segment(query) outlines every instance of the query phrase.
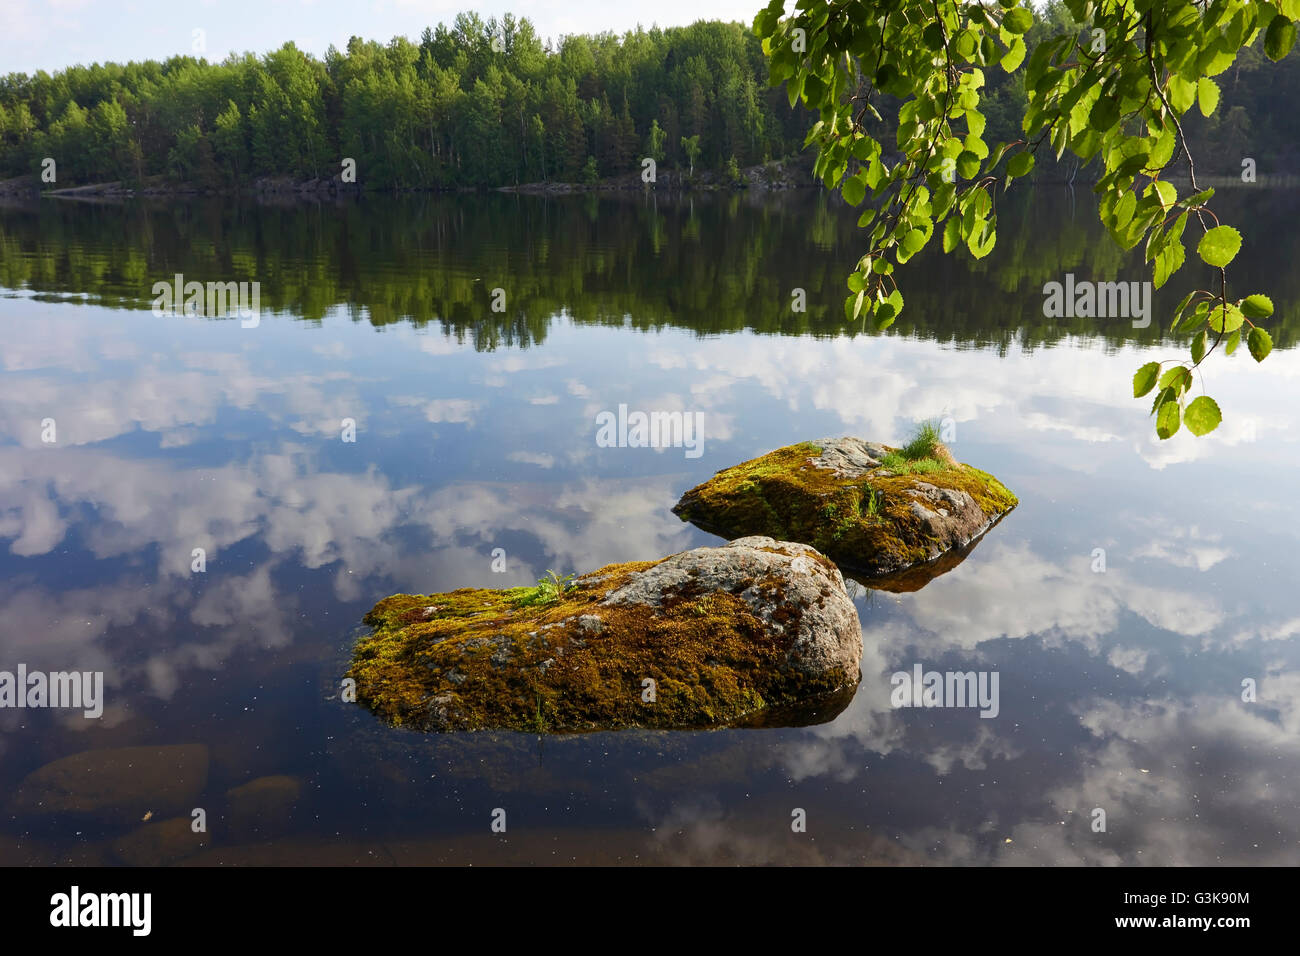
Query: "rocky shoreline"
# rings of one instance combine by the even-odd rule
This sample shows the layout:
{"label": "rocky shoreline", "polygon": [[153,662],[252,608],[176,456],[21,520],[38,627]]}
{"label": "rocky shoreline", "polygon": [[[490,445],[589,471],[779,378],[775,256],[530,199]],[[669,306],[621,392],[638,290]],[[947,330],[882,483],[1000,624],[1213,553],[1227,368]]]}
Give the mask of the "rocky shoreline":
{"label": "rocky shoreline", "polygon": [[805,160],[774,161],[741,170],[739,180],[731,182],[723,173],[703,169],[692,177],[672,168],[658,172],[655,183],[645,183],[638,172],[587,183],[550,181],[493,187],[411,187],[369,190],[363,182],[343,182],[340,176],[302,180],[285,177],[263,177],[246,184],[217,188],[157,179],[135,186],[122,181],[63,186],[41,183],[34,174],[0,181],[0,197],[84,199],[174,198],[245,196],[262,199],[312,199],[352,197],[367,195],[435,193],[439,194],[495,192],[541,195],[635,191],[682,192],[750,189],[779,191],[817,186]]}

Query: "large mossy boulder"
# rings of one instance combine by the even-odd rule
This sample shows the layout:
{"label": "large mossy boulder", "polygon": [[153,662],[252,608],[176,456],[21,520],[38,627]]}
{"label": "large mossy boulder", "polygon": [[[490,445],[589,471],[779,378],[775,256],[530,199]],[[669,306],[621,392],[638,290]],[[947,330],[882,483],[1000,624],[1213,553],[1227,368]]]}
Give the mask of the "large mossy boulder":
{"label": "large mossy boulder", "polygon": [[959,561],[987,528],[1018,504],[1018,499],[992,475],[955,461],[942,443],[930,443],[921,454],[849,437],[790,445],[725,470],[685,493],[673,510],[676,514],[708,531],[730,538],[757,534],[811,545],[856,577],[881,583],[889,590],[910,590]]}
{"label": "large mossy boulder", "polygon": [[498,729],[559,732],[615,729],[624,727],[701,728],[750,722],[762,712],[788,712],[802,703],[817,707],[858,684],[861,627],[837,566],[810,546],[750,536],[721,547],[696,549],[654,561],[610,565],[572,581],[514,589],[464,589],[432,595],[397,594],[380,601],[364,619],[374,631],[357,643],[348,676],[356,681],[357,700],[389,723],[432,731]]}

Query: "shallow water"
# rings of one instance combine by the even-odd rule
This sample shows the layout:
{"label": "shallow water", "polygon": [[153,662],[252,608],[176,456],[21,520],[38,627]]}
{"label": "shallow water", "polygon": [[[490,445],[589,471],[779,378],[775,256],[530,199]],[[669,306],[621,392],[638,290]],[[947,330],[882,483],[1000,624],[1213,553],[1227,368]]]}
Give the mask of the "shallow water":
{"label": "shallow water", "polygon": [[[1130,380],[1140,363],[1180,354],[1158,329],[1197,275],[1190,265],[1157,295],[1153,325],[1042,316],[1045,281],[1141,279],[1140,252],[1122,256],[1097,225],[1089,193],[1042,188],[1000,207],[999,247],[982,264],[927,252],[901,274],[907,311],[885,336],[844,328],[842,277],[859,253],[853,214],[811,193],[687,199],[464,197],[285,208],[56,203],[0,210],[0,670],[103,671],[104,714],[0,708],[0,777],[7,800],[31,771],[79,751],[142,745],[206,744],[207,776],[125,813],[0,812],[0,862],[112,861],[146,813],[208,812],[207,840],[155,857],[193,862],[735,862],[1289,864],[1299,862],[1300,601],[1295,594],[1300,424],[1295,193],[1227,191],[1215,208],[1248,236],[1233,282],[1273,296],[1275,353],[1258,367],[1245,352],[1207,364],[1206,384],[1226,414],[1217,433],[1159,441]],[[861,685],[848,709],[819,726],[684,732],[423,735],[388,729],[337,694],[362,614],[389,592],[530,584],[546,570],[583,571],[719,541],[669,512],[679,495],[717,470],[797,440],[844,434],[897,443],[919,419],[949,419],[956,456],[1000,477],[1022,501],[959,566],[914,593],[857,592],[864,644]],[[151,286],[180,272],[188,279],[261,281],[261,322],[151,314]],[[997,672],[1000,712],[892,707],[890,674],[925,670]],[[597,447],[595,416],[618,408],[702,413],[703,450]],[[301,788],[292,813],[239,822],[231,787],[286,774]],[[808,313],[790,311],[794,288],[807,291]],[[506,312],[491,312],[492,288],[506,290]],[[192,573],[193,548],[206,550],[206,572]],[[806,811],[807,832],[791,832],[794,810]],[[344,419],[356,421],[356,442],[341,441]],[[495,809],[505,810],[506,834],[491,831]],[[1244,679],[1257,682],[1257,701],[1242,701]]]}

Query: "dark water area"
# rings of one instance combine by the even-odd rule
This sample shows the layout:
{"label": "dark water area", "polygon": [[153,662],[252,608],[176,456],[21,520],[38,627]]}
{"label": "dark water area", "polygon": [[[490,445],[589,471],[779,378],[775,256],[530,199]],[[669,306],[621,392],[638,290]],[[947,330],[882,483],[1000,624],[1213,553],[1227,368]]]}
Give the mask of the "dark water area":
{"label": "dark water area", "polygon": [[[0,863],[847,862],[965,864],[1294,864],[1300,861],[1300,607],[1293,561],[1300,529],[1300,394],[1297,193],[1224,190],[1214,208],[1247,236],[1232,283],[1273,297],[1275,354],[1258,366],[1245,351],[1207,363],[1204,383],[1226,414],[1216,433],[1161,442],[1130,384],[1137,366],[1186,351],[1167,334],[1169,312],[1202,275],[1191,263],[1154,296],[1153,322],[1043,316],[1044,282],[1146,280],[1139,250],[1123,254],[1099,227],[1089,191],[1042,188],[1000,200],[998,248],[981,263],[929,249],[899,274],[907,309],[883,336],[844,323],[844,277],[862,251],[854,212],[811,192],[671,198],[464,196],[285,207],[44,202],[0,211],[0,671],[103,671],[103,714],[0,707]],[[948,422],[955,456],[999,477],[1022,501],[960,564],[912,593],[853,586],[863,634],[862,682],[848,706],[819,724],[681,732],[421,734],[389,728],[338,694],[363,613],[388,593],[529,585],[548,570],[578,572],[720,542],[670,513],[679,495],[718,470],[795,441],[847,434],[894,444],[931,418]],[[98,792],[69,809],[23,780],[74,753],[179,745],[122,772],[124,797]],[[178,273],[193,281],[260,281],[261,321],[152,314],[152,285]],[[890,675],[922,668],[999,674],[1000,710],[893,707]],[[597,446],[596,415],[619,407],[702,414],[702,451]],[[154,840],[159,821],[189,819],[194,807],[207,813],[203,840],[182,825]],[[793,289],[805,290],[807,312],[791,311]]]}

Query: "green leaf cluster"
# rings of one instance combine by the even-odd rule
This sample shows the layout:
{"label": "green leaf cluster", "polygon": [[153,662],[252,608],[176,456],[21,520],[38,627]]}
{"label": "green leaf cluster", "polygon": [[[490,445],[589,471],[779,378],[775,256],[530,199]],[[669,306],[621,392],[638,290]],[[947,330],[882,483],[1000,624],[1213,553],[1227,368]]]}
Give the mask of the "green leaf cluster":
{"label": "green leaf cluster", "polygon": [[[1033,170],[1040,150],[1094,164],[1101,222],[1124,251],[1143,245],[1156,289],[1164,286],[1186,263],[1185,232],[1190,223],[1199,231],[1196,256],[1217,274],[1213,288],[1189,292],[1174,317],[1174,330],[1194,334],[1189,359],[1162,373],[1144,365],[1135,379],[1135,396],[1157,390],[1152,412],[1160,439],[1175,435],[1182,423],[1199,436],[1219,425],[1219,407],[1206,396],[1187,401],[1195,369],[1220,345],[1231,355],[1245,335],[1252,357],[1261,362],[1271,349],[1271,338],[1255,321],[1272,313],[1272,303],[1261,294],[1230,300],[1226,269],[1243,248],[1241,232],[1217,221],[1208,204],[1214,190],[1200,190],[1182,121],[1194,106],[1204,118],[1214,116],[1221,100],[1219,77],[1262,35],[1264,54],[1277,62],[1294,44],[1300,1],[1213,0],[1210,4],[1184,0],[1060,0],[1079,28],[1041,37],[1029,50],[1025,37],[1036,25],[1028,0],[999,0],[997,6],[953,0],[801,0],[792,16],[775,0],[756,17],[754,28],[770,61],[770,82],[785,83],[791,104],[799,101],[819,115],[806,140],[818,149],[817,175],[855,207],[871,200],[858,222],[868,233],[867,249],[849,278],[845,315],[887,329],[903,305],[893,267],[908,262],[939,233],[944,253],[963,247],[976,259],[989,255],[996,242],[996,194]],[[1025,96],[1020,139],[991,146],[982,138],[988,123],[980,105],[988,70],[1020,70]],[[1192,189],[1183,197],[1164,174],[1180,158],[1188,162]],[[879,137],[886,103],[898,103],[894,142]]]}

